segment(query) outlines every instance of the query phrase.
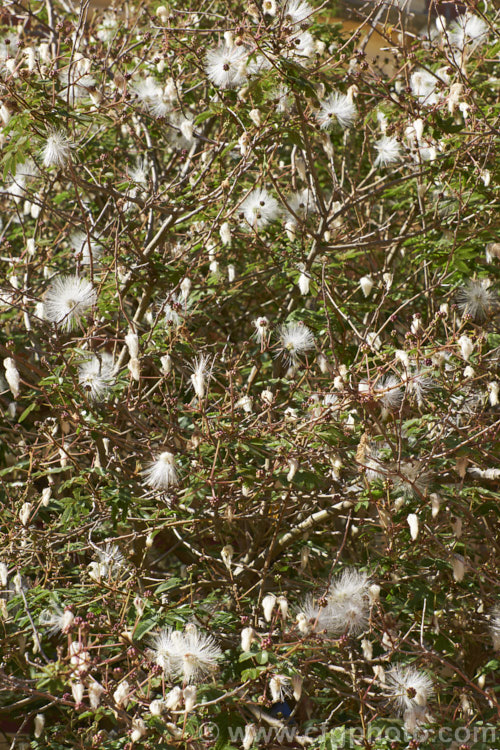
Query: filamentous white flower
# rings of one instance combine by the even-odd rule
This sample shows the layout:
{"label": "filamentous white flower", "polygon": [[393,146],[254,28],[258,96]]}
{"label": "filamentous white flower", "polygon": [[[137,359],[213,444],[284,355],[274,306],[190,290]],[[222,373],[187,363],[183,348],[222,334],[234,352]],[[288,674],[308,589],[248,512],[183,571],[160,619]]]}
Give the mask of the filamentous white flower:
{"label": "filamentous white flower", "polygon": [[269,684],[270,691],[272,700],[275,702],[283,702],[291,693],[291,680],[287,675],[276,674],[271,677]]}
{"label": "filamentous white flower", "polygon": [[492,637],[494,651],[500,651],[500,606],[496,606],[491,612],[490,623],[490,630]]}
{"label": "filamentous white flower", "polygon": [[253,229],[257,230],[262,229],[272,222],[278,217],[280,209],[277,200],[263,188],[257,188],[249,193],[245,199],[241,204],[239,210],[246,223]]}
{"label": "filamentous white flower", "polygon": [[80,365],[78,369],[78,374],[79,382],[87,393],[89,400],[100,400],[106,395],[113,383],[113,371],[114,363],[112,355],[105,352],[98,355],[94,355]]}
{"label": "filamentous white flower", "polygon": [[336,579],[332,582],[328,594],[328,617],[330,618],[332,630],[339,632],[347,632],[351,634],[357,634],[364,630],[368,619],[369,603],[369,587],[371,582],[367,574],[352,568],[348,568]]}
{"label": "filamentous white flower", "polygon": [[436,74],[432,74],[428,70],[420,69],[413,73],[410,79],[410,86],[412,93],[422,105],[429,106],[436,104],[443,95],[437,86],[442,82],[442,78]]}
{"label": "filamentous white flower", "polygon": [[375,144],[375,148],[377,151],[377,156],[374,163],[375,166],[385,166],[399,162],[402,158],[401,145],[395,137],[383,135]]}
{"label": "filamentous white flower", "polygon": [[457,48],[463,52],[467,46],[471,51],[487,40],[489,28],[487,23],[480,17],[469,11],[459,16],[450,25],[449,30],[445,32],[451,46]]}
{"label": "filamentous white flower", "polygon": [[288,0],[284,6],[283,11],[283,19],[287,26],[298,27],[304,27],[304,25],[311,23],[313,10],[306,0]]}
{"label": "filamentous white flower", "polygon": [[153,659],[169,676],[182,678],[187,683],[199,682],[207,675],[216,670],[218,661],[221,657],[222,653],[213,636],[201,632],[193,625],[188,625],[183,632],[165,629],[152,638]]}
{"label": "filamentous white flower", "polygon": [[199,355],[191,365],[192,373],[190,377],[192,387],[196,395],[200,400],[205,397],[208,384],[211,377],[212,368],[209,364],[211,358],[207,355]]}
{"label": "filamentous white flower", "polygon": [[303,219],[312,214],[317,213],[318,209],[316,199],[313,191],[309,188],[305,188],[292,194],[287,200],[287,220],[295,225],[298,219]]}
{"label": "filamentous white flower", "polygon": [[154,489],[159,490],[167,490],[169,487],[177,485],[179,480],[175,462],[175,458],[174,454],[168,451],[163,451],[142,473],[145,484]]}
{"label": "filamentous white flower", "polygon": [[260,342],[264,342],[266,339],[269,332],[269,321],[266,316],[261,316],[254,320],[253,324],[256,330],[254,334],[256,339]]}
{"label": "filamentous white flower", "polygon": [[117,545],[109,543],[104,548],[96,550],[98,560],[90,563],[88,569],[90,577],[98,583],[105,580],[119,578],[125,570],[125,560]]}
{"label": "filamentous white flower", "polygon": [[403,399],[403,390],[401,386],[401,383],[398,378],[392,375],[390,375],[377,382],[374,386],[374,394],[383,407],[391,411],[399,409]]}
{"label": "filamentous white flower", "polygon": [[58,605],[54,604],[50,609],[45,609],[40,612],[39,619],[40,626],[48,627],[48,631],[49,635],[55,635],[61,633],[66,634],[70,631],[74,621],[74,614],[66,607],[63,611]]}
{"label": "filamentous white flower", "polygon": [[132,90],[139,102],[142,109],[155,118],[165,117],[171,110],[171,103],[164,95],[164,90],[156,80],[151,75],[146,78],[138,80],[133,83]]}
{"label": "filamentous white flower", "polygon": [[76,276],[60,276],[54,280],[45,295],[44,304],[45,315],[46,319],[59,325],[64,329],[68,331],[76,327],[86,313],[97,302],[97,293],[90,281]]}
{"label": "filamentous white flower", "polygon": [[280,341],[279,353],[283,355],[285,359],[290,366],[297,364],[299,357],[306,352],[314,348],[314,336],[310,329],[305,325],[301,323],[292,323],[285,324],[279,329]]}
{"label": "filamentous white flower", "polygon": [[54,166],[60,168],[65,167],[69,162],[71,158],[72,143],[62,131],[53,131],[48,137],[44,146],[42,155],[43,157],[43,165],[47,168]]}
{"label": "filamentous white flower", "polygon": [[426,705],[433,693],[433,683],[431,678],[424,672],[413,667],[408,667],[396,666],[387,675],[387,687],[389,691],[390,697],[400,715],[404,715],[408,711],[425,708]]}
{"label": "filamentous white flower", "polygon": [[307,635],[311,633],[321,634],[322,633],[335,633],[337,629],[337,622],[331,615],[331,611],[326,602],[318,599],[313,595],[308,595],[303,603],[299,612],[296,618],[299,629],[302,634]]}
{"label": "filamentous white flower", "polygon": [[497,303],[496,293],[490,288],[488,279],[481,280],[471,280],[465,285],[459,289],[457,296],[457,304],[463,316],[468,315],[477,323],[483,323],[491,314],[496,309]]}
{"label": "filamentous white flower", "polygon": [[215,49],[209,50],[206,55],[205,60],[205,67],[206,73],[210,81],[220,88],[234,88],[240,86],[245,82],[247,77],[246,70],[246,63],[248,59],[248,50],[242,45],[229,45],[226,42]]}
{"label": "filamentous white flower", "polygon": [[70,244],[76,259],[83,265],[90,265],[91,261],[94,265],[102,254],[103,250],[102,246],[97,242],[89,238],[85,232],[77,231],[72,234],[70,238]]}
{"label": "filamentous white flower", "polygon": [[130,693],[130,687],[129,683],[125,680],[123,680],[116,689],[113,694],[113,699],[117,707],[122,708],[125,704],[127,699]]}
{"label": "filamentous white flower", "polygon": [[320,110],[316,113],[316,117],[321,128],[327,130],[332,128],[336,120],[344,129],[352,126],[356,117],[357,110],[352,98],[349,94],[345,95],[337,92],[332,93],[322,102]]}

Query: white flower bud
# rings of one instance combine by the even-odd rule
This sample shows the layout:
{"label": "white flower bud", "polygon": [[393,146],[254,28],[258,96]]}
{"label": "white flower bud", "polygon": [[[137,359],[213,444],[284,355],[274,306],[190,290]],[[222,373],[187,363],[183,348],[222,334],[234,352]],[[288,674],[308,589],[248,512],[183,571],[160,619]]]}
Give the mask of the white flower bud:
{"label": "white flower bud", "polygon": [[301,557],[300,565],[302,573],[306,568],[308,563],[309,557],[309,548],[305,546],[304,545],[301,549],[300,557]]}
{"label": "white flower bud", "polygon": [[264,403],[271,406],[274,400],[274,395],[272,391],[268,390],[264,390],[261,394],[261,398],[264,402]]}
{"label": "white flower bud", "polygon": [[257,109],[253,109],[249,112],[249,116],[253,123],[258,127],[260,127],[261,123],[261,114],[259,110]]}
{"label": "white flower bud", "polygon": [[139,596],[137,594],[133,601],[134,606],[136,610],[138,617],[141,617],[144,611],[145,607],[145,601]]}
{"label": "white flower bud", "polygon": [[480,675],[477,681],[478,685],[478,687],[482,690],[484,687],[486,680],[486,676],[487,675],[484,674]]}
{"label": "white flower bud", "polygon": [[236,277],[236,269],[234,265],[235,264],[229,264],[227,268],[228,276],[228,281],[231,285],[233,283]]}
{"label": "white flower bud", "polygon": [[422,328],[422,324],[421,319],[419,315],[415,314],[412,319],[412,321],[410,329],[413,334],[417,334]]}
{"label": "white flower bud", "polygon": [[77,706],[80,706],[82,702],[84,693],[84,687],[82,683],[78,681],[78,682],[71,683],[71,689],[74,700]]}
{"label": "white flower bud", "polygon": [[230,226],[228,222],[224,222],[221,226],[219,232],[223,245],[230,247],[231,245],[232,239],[231,235]]}
{"label": "white flower bud", "polygon": [[489,400],[491,406],[493,407],[498,405],[499,401],[499,382],[490,382],[487,387],[488,388]]}
{"label": "white flower bud", "polygon": [[226,567],[230,570],[231,566],[232,559],[234,554],[234,549],[230,544],[225,545],[221,551],[221,557]]}
{"label": "white flower bud", "polygon": [[113,694],[113,699],[117,707],[122,708],[125,704],[127,699],[130,691],[130,687],[128,682],[125,680],[120,683],[116,689]]}
{"label": "white flower bud", "polygon": [[172,366],[172,360],[170,354],[166,354],[160,358],[161,368],[162,373],[163,375],[167,375],[171,372]]}
{"label": "white flower bud", "polygon": [[165,708],[171,711],[176,710],[180,703],[182,698],[182,692],[180,687],[176,686],[169,691],[165,697]]}
{"label": "white flower bud", "polygon": [[297,459],[290,459],[288,466],[289,466],[289,470],[287,476],[287,481],[290,482],[292,481],[299,467],[299,463]]}
{"label": "white flower bud", "polygon": [[101,702],[101,697],[105,690],[103,686],[99,683],[93,679],[92,679],[88,687],[88,692],[90,704],[94,710],[98,708]]}
{"label": "white flower bud", "polygon": [[136,718],[132,722],[131,742],[138,742],[142,737],[146,735],[146,726],[142,718]]}
{"label": "white flower bud", "polygon": [[37,714],[34,719],[34,734],[35,738],[40,738],[43,734],[45,723],[45,718],[44,714]]}
{"label": "white flower bud", "polygon": [[47,487],[43,489],[41,499],[41,503],[44,507],[48,506],[52,495],[52,491],[51,487]]}
{"label": "white flower bud", "polygon": [[32,508],[32,504],[26,501],[22,506],[19,514],[19,518],[23,526],[27,526],[29,521]]}
{"label": "white flower bud", "polygon": [[191,280],[187,277],[185,277],[180,284],[180,288],[182,297],[184,301],[186,301],[189,295],[192,285],[192,284]]}
{"label": "white flower bud", "polygon": [[289,606],[288,601],[285,596],[280,596],[277,600],[278,605],[283,619],[286,620],[286,619],[288,615]]}
{"label": "white flower bud", "polygon": [[250,627],[245,627],[241,632],[241,648],[243,652],[249,652],[252,644],[256,639],[256,635],[254,629]]}
{"label": "white flower bud", "polygon": [[132,377],[136,381],[140,381],[140,363],[137,358],[133,358],[129,360],[128,367]]}
{"label": "white flower bud", "polygon": [[293,242],[296,238],[296,225],[294,221],[289,220],[285,222],[285,230],[288,238],[290,242]]}
{"label": "white flower bud", "polygon": [[461,537],[462,533],[462,521],[459,517],[455,517],[451,519],[451,523],[452,529],[454,534],[457,539]]}
{"label": "white flower bud", "polygon": [[359,283],[365,298],[369,296],[374,284],[373,279],[369,276],[365,276],[360,279]]}
{"label": "white flower bud", "polygon": [[196,704],[197,688],[193,685],[189,685],[184,688],[183,693],[185,708],[186,713],[189,713],[193,709]]}
{"label": "white flower bud", "polygon": [[438,514],[440,509],[441,503],[441,499],[438,494],[434,493],[433,492],[430,496],[432,512],[432,517],[435,518]]}
{"label": "white flower bud", "polygon": [[303,296],[308,295],[310,288],[310,279],[309,275],[304,272],[302,272],[299,277],[298,284],[300,292]]}
{"label": "white flower bud", "polygon": [[407,522],[409,526],[410,530],[411,538],[414,542],[417,538],[419,533],[419,523],[418,516],[412,513],[407,516]]}
{"label": "white flower bud", "polygon": [[466,566],[464,558],[461,555],[455,554],[452,559],[452,564],[453,576],[456,582],[460,582],[463,580],[466,570]]}
{"label": "white flower bud", "polygon": [[472,341],[468,336],[463,334],[458,341],[461,351],[462,357],[467,361],[470,357],[474,349],[474,345]]}
{"label": "white flower bud", "polygon": [[363,653],[364,658],[368,661],[370,661],[373,657],[373,646],[371,642],[366,639],[361,640],[361,645]]}
{"label": "white flower bud", "polygon": [[264,611],[264,617],[267,622],[270,622],[272,618],[272,614],[276,603],[276,596],[273,594],[268,594],[263,598],[262,603],[263,613]]}
{"label": "white flower bud", "polygon": [[19,394],[20,376],[16,366],[15,360],[9,357],[3,360],[5,371],[5,378],[8,384],[12,394],[16,400]]}
{"label": "white flower bud", "polygon": [[8,582],[8,570],[7,566],[4,562],[0,562],[0,585],[4,590],[7,586]]}
{"label": "white flower bud", "polygon": [[26,242],[26,248],[28,255],[33,256],[35,255],[36,251],[36,247],[34,238],[29,238]]}
{"label": "white flower bud", "polygon": [[463,377],[466,379],[473,378],[475,374],[475,372],[474,368],[469,365],[464,369],[463,373]]}
{"label": "white flower bud", "polygon": [[303,679],[301,675],[297,674],[294,674],[291,679],[292,688],[293,692],[293,696],[296,701],[299,701],[302,694]]}
{"label": "white flower bud", "polygon": [[125,336],[125,343],[128,349],[130,358],[135,359],[139,356],[139,339],[137,334],[131,331]]}
{"label": "white flower bud", "polygon": [[257,725],[253,723],[246,725],[242,744],[243,750],[249,750],[254,743],[257,735]]}
{"label": "white flower bud", "polygon": [[378,584],[373,584],[369,586],[368,590],[368,594],[370,602],[372,605],[379,601],[381,588]]}
{"label": "white flower bud", "polygon": [[380,683],[385,684],[386,680],[385,676],[385,672],[384,668],[380,665],[374,665],[373,668],[374,675],[375,677]]}
{"label": "white flower bud", "polygon": [[151,701],[149,708],[151,715],[156,716],[161,716],[165,710],[166,706],[164,701],[158,699],[154,699],[156,700]]}

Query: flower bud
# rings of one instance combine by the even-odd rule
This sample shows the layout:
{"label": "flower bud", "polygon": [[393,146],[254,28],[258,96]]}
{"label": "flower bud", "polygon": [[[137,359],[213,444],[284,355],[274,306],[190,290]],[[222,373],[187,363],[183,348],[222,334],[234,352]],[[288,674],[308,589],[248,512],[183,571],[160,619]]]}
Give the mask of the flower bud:
{"label": "flower bud", "polygon": [[271,622],[273,612],[276,602],[276,596],[273,594],[268,594],[263,598],[262,603],[263,613],[264,611],[264,617],[267,622]]}

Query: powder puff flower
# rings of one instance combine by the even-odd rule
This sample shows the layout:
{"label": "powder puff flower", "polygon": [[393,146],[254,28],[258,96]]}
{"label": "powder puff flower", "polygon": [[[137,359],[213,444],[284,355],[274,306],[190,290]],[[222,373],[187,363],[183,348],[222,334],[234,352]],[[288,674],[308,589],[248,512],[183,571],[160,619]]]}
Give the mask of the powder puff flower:
{"label": "powder puff flower", "polygon": [[181,327],[187,317],[190,304],[189,300],[181,291],[179,294],[170,294],[160,308],[163,313],[165,325],[169,328],[177,329]]}
{"label": "powder puff flower", "polygon": [[46,319],[61,326],[67,332],[77,326],[87,312],[97,302],[97,293],[90,282],[77,276],[60,276],[53,281],[46,293],[44,303],[45,315]]}
{"label": "powder puff flower", "polygon": [[418,405],[422,406],[428,393],[435,387],[435,382],[433,378],[425,373],[425,371],[413,368],[412,367],[410,373],[404,373],[404,379],[406,383],[408,393],[415,397]]}
{"label": "powder puff flower", "polygon": [[378,153],[374,163],[375,166],[385,166],[396,163],[401,160],[401,145],[395,137],[383,136],[375,143],[375,147]]}
{"label": "powder puff flower", "polygon": [[431,678],[424,672],[411,667],[396,666],[387,675],[387,685],[391,699],[400,715],[404,715],[408,711],[414,711],[419,712],[419,709],[425,708],[429,699],[433,693],[433,684]]}
{"label": "powder puff flower", "polygon": [[220,88],[234,88],[243,84],[246,79],[246,64],[248,57],[248,50],[242,45],[228,45],[225,43],[215,49],[209,50],[206,55],[205,60],[205,67],[206,73],[210,81]]}
{"label": "powder puff flower", "polygon": [[269,321],[266,316],[261,316],[253,321],[253,325],[256,329],[254,335],[257,340],[263,344],[266,340],[270,329],[270,325]]}
{"label": "powder puff flower", "polygon": [[490,624],[490,630],[492,637],[493,643],[493,647],[495,651],[500,651],[500,606],[496,606],[491,613]]}
{"label": "powder puff flower", "polygon": [[87,234],[81,231],[75,231],[70,238],[70,245],[74,252],[76,260],[79,260],[82,265],[90,265],[90,259],[94,263],[98,260],[101,255],[103,250],[100,244],[93,240],[89,240]]}
{"label": "powder puff flower", "polygon": [[291,695],[291,680],[288,676],[279,674],[280,675],[273,675],[270,680],[269,685],[272,700],[275,702],[283,702],[285,698]]}
{"label": "powder puff flower", "polygon": [[463,316],[469,315],[476,323],[483,323],[494,311],[497,305],[496,294],[489,287],[489,280],[485,279],[475,281],[471,280],[464,286],[460,288],[457,297],[457,301],[459,309]]}
{"label": "powder puff flower", "polygon": [[112,355],[104,352],[98,356],[94,355],[79,366],[78,371],[79,382],[87,393],[90,400],[100,400],[106,395],[113,382],[113,369],[114,363]]}
{"label": "powder puff flower", "polygon": [[413,73],[410,79],[410,87],[412,93],[422,105],[431,106],[435,104],[441,99],[443,95],[438,88],[439,84],[448,82],[449,78],[443,72],[443,75],[435,74],[423,69],[419,69]]}
{"label": "powder puff flower", "polygon": [[277,218],[279,214],[279,205],[276,199],[263,188],[259,188],[250,192],[240,206],[240,213],[248,225],[256,230],[262,229]]}
{"label": "powder puff flower", "polygon": [[393,482],[395,490],[399,491],[406,497],[411,497],[421,495],[425,495],[432,478],[430,474],[424,470],[424,464],[418,461],[413,460],[411,461],[402,461],[399,466],[399,471],[395,466],[394,471]]}
{"label": "powder puff flower", "polygon": [[384,408],[392,411],[400,408],[403,398],[403,391],[401,387],[401,382],[395,376],[389,375],[375,384],[374,389],[374,393]]}
{"label": "powder puff flower", "polygon": [[199,399],[203,399],[206,394],[206,389],[210,379],[213,365],[209,366],[210,359],[208,355],[199,355],[190,366],[192,370],[192,373],[190,377],[192,387],[196,395]]}
{"label": "powder puff flower", "polygon": [[288,216],[288,220],[296,224],[297,218],[302,219],[312,214],[317,213],[318,209],[314,193],[310,188],[305,188],[293,194],[287,199],[287,207],[289,212]]}
{"label": "powder puff flower", "polygon": [[163,451],[142,473],[145,484],[154,489],[159,490],[165,490],[178,484],[178,475],[175,463],[175,455],[168,451]]}
{"label": "powder puff flower", "polygon": [[349,94],[345,95],[337,92],[333,92],[321,103],[321,109],[316,113],[316,117],[321,128],[327,130],[332,129],[335,119],[344,129],[352,126],[356,117],[357,111],[356,106]]}
{"label": "powder puff flower", "polygon": [[325,606],[321,606],[318,599],[312,595],[308,595],[302,605],[301,609],[296,618],[298,625],[300,631],[305,635],[312,633],[318,634],[325,632],[330,634],[336,632],[337,628],[337,623],[332,614],[330,607],[324,602]]}
{"label": "powder puff flower", "polygon": [[283,11],[283,16],[284,22],[288,25],[295,27],[307,25],[311,23],[313,10],[309,4],[309,3],[304,0],[288,0],[285,5]]}
{"label": "powder puff flower", "polygon": [[355,569],[351,568],[345,570],[340,577],[333,581],[328,593],[328,603],[325,617],[328,617],[330,630],[339,633],[347,632],[351,634],[361,633],[365,628],[368,620],[369,602],[369,591],[370,580],[366,573],[361,573]]}
{"label": "powder puff flower", "polygon": [[182,678],[184,682],[190,683],[199,682],[207,675],[216,670],[218,661],[222,654],[214,638],[207,634],[202,633],[193,625],[187,625],[183,633],[166,628],[152,638],[152,656],[156,664],[162,668],[167,675]]}
{"label": "powder puff flower", "polygon": [[463,51],[468,44],[473,49],[486,41],[489,29],[487,23],[481,18],[470,12],[466,12],[465,14],[458,16],[456,20],[450,25],[449,30],[445,33],[451,46]]}
{"label": "powder puff flower", "polygon": [[60,633],[67,634],[70,630],[74,621],[74,616],[70,609],[66,608],[63,611],[57,604],[52,607],[53,608],[41,610],[39,617],[39,621],[40,625],[49,628],[48,633],[50,635],[55,635]]}
{"label": "powder puff flower", "polygon": [[90,577],[98,583],[110,579],[116,579],[120,577],[125,570],[125,560],[117,545],[108,543],[104,549],[100,549],[96,551],[98,560],[90,563],[88,569]]}
{"label": "powder puff flower", "polygon": [[132,90],[140,104],[142,110],[157,118],[165,117],[171,111],[171,103],[164,95],[164,90],[160,85],[151,75],[146,78],[138,80],[132,84]]}
{"label": "powder puff flower", "polygon": [[71,154],[72,144],[67,137],[62,131],[53,131],[48,137],[42,152],[43,160],[43,165],[47,168],[54,166],[61,168],[65,167],[70,162]]}
{"label": "powder puff flower", "polygon": [[312,57],[316,50],[316,44],[313,36],[307,31],[299,33],[295,33],[287,39],[289,50],[287,56],[294,58],[308,58]]}
{"label": "powder puff flower", "polygon": [[302,323],[292,323],[282,325],[279,332],[280,338],[280,344],[279,353],[282,353],[287,362],[290,366],[297,364],[299,357],[306,352],[314,348],[314,336],[310,329]]}

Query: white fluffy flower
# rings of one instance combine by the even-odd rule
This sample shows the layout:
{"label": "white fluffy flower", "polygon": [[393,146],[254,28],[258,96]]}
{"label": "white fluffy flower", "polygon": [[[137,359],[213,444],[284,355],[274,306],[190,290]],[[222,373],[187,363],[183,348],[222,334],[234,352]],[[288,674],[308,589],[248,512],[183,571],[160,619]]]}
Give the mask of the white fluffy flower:
{"label": "white fluffy flower", "polygon": [[118,579],[125,570],[125,560],[117,545],[108,543],[104,549],[97,550],[97,556],[98,560],[90,563],[88,567],[90,577],[98,583],[104,580],[111,579]]}
{"label": "white fluffy flower", "polygon": [[370,580],[367,574],[360,572],[353,568],[345,569],[341,576],[333,581],[328,592],[328,603],[326,616],[329,618],[331,630],[341,633],[345,632],[356,634],[364,630],[368,619],[369,601],[369,591]]}
{"label": "white fluffy flower", "polygon": [[463,51],[468,44],[473,49],[486,41],[489,29],[487,23],[481,18],[470,12],[466,12],[465,14],[461,15],[450,25],[449,30],[445,32],[451,46]]}
{"label": "white fluffy flower", "polygon": [[321,109],[316,113],[316,117],[319,123],[321,128],[327,130],[331,128],[336,120],[344,128],[351,127],[356,117],[357,111],[351,96],[335,92],[329,95],[321,104]]}
{"label": "white fluffy flower", "polygon": [[42,152],[43,160],[43,165],[47,168],[54,166],[61,168],[67,165],[70,160],[72,145],[66,135],[61,131],[53,131],[48,137]]}
{"label": "white fluffy flower", "polygon": [[497,305],[497,300],[495,292],[489,288],[489,280],[485,279],[481,280],[470,280],[465,286],[461,287],[457,295],[457,301],[459,309],[463,316],[468,315],[477,323],[482,323],[488,318],[495,309]]}
{"label": "white fluffy flower", "polygon": [[286,25],[297,26],[302,26],[311,23],[313,10],[309,4],[309,3],[304,0],[288,0],[283,9],[283,18],[286,24]]}
{"label": "white fluffy flower", "polygon": [[140,104],[141,108],[155,118],[165,117],[171,111],[171,103],[164,95],[164,90],[160,85],[152,76],[133,82],[132,89]]}
{"label": "white fluffy flower", "polygon": [[212,366],[209,366],[210,359],[208,355],[199,355],[191,365],[192,373],[190,377],[192,387],[196,395],[199,399],[203,399],[206,394],[206,389],[211,377]]}
{"label": "white fluffy flower", "polygon": [[153,658],[156,664],[162,668],[167,675],[180,678],[189,683],[198,682],[208,674],[216,670],[217,662],[221,656],[221,651],[213,637],[207,634],[202,633],[193,625],[187,625],[183,633],[166,628],[153,637],[152,644]]}
{"label": "white fluffy flower", "polygon": [[377,151],[377,156],[374,163],[375,166],[385,166],[396,163],[401,160],[402,155],[401,152],[401,146],[398,140],[394,137],[386,136],[384,135],[374,144]]}
{"label": "white fluffy flower", "polygon": [[178,484],[178,475],[175,463],[175,455],[168,451],[163,451],[142,473],[145,484],[154,489],[159,490],[165,490]]}
{"label": "white fluffy flower", "polygon": [[170,116],[169,121],[170,128],[167,135],[169,142],[174,149],[181,150],[189,150],[197,140],[193,132],[194,118],[192,113],[186,111],[184,115],[182,112],[175,112]]}
{"label": "white fluffy flower", "polygon": [[40,611],[39,620],[40,626],[49,627],[48,631],[49,635],[61,634],[67,634],[73,625],[74,617],[73,613],[68,609],[64,609],[64,612],[59,606],[55,605],[51,608]]}
{"label": "white fluffy flower", "polygon": [[79,382],[88,395],[89,399],[93,400],[97,400],[101,399],[105,396],[113,382],[113,368],[114,364],[112,355],[104,352],[99,355],[94,355],[79,366],[78,372]]}
{"label": "white fluffy flower", "polygon": [[262,229],[277,218],[279,214],[279,205],[276,199],[263,188],[257,188],[249,193],[249,194],[241,204],[239,209],[244,219],[249,226],[256,230]]}
{"label": "white fluffy flower", "polygon": [[383,406],[385,408],[389,410],[396,410],[400,408],[403,398],[403,392],[400,381],[394,375],[389,375],[376,383],[374,387],[374,394]]}
{"label": "white fluffy flower", "polygon": [[391,699],[395,705],[399,713],[403,715],[408,711],[424,708],[433,693],[433,684],[431,678],[424,672],[412,667],[407,667],[397,666],[390,671],[387,675],[387,685]]}
{"label": "white fluffy flower", "polygon": [[288,216],[288,220],[295,224],[298,219],[302,219],[312,214],[317,213],[317,205],[314,193],[310,188],[305,188],[291,195],[287,200]]}
{"label": "white fluffy flower", "polygon": [[419,69],[413,73],[410,79],[410,86],[412,93],[422,105],[429,106],[436,104],[441,99],[443,95],[438,88],[439,84],[447,82],[447,77],[444,73],[442,76],[437,73],[434,74],[424,69]]}
{"label": "white fluffy flower", "polygon": [[59,325],[65,330],[70,330],[77,326],[89,309],[96,303],[97,293],[90,282],[77,276],[60,276],[54,280],[45,295],[44,306],[46,319]]}
{"label": "white fluffy flower", "polygon": [[295,365],[301,355],[314,348],[314,336],[310,329],[302,323],[291,323],[281,326],[279,333],[280,337],[279,354],[281,352],[290,366]]}
{"label": "white fluffy flower", "polygon": [[70,245],[74,252],[76,260],[79,260],[82,265],[90,265],[91,260],[94,265],[101,255],[103,250],[101,245],[94,240],[88,238],[87,234],[81,231],[75,231],[70,238]]}
{"label": "white fluffy flower", "polygon": [[246,64],[248,57],[248,52],[243,45],[229,45],[225,43],[215,49],[209,50],[206,55],[205,60],[205,67],[206,73],[211,82],[221,88],[234,88],[243,84],[246,79]]}

